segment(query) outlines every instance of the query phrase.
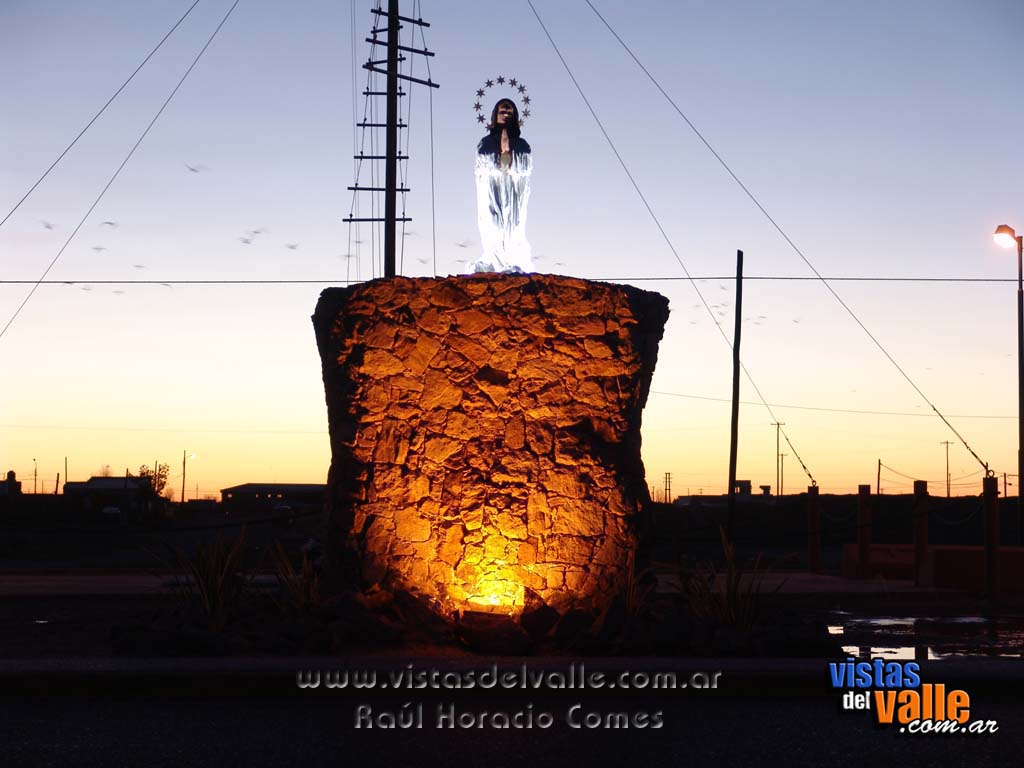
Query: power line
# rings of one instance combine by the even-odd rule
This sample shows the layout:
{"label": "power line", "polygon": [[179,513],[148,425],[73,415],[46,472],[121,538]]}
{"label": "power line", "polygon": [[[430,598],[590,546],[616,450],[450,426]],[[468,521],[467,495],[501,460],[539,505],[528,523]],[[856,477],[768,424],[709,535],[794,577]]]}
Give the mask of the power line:
{"label": "power line", "polygon": [[[82,283],[105,284],[200,284],[205,283],[228,284],[292,284],[313,283],[322,284],[342,282],[347,283],[361,282],[360,278],[341,280],[330,278],[326,279],[236,279],[214,280],[86,280],[82,279],[60,280],[36,280],[0,279],[0,284],[77,284]],[[856,276],[819,278],[810,276],[744,275],[744,281],[811,281],[818,282],[823,279],[835,282],[906,282],[939,283],[1015,283],[1016,279],[1002,278],[922,277],[892,277]],[[632,277],[626,276],[596,277],[591,279],[606,282],[650,282],[734,280],[736,275],[709,275],[688,277],[672,276],[654,276]]]}
{"label": "power line", "polygon": [[[722,328],[717,322],[715,315],[677,251],[643,192],[636,181],[607,131],[545,25],[531,0],[527,1],[544,33],[602,133],[654,223],[697,294],[709,315],[713,320],[727,346],[732,350],[732,344]],[[753,378],[744,364],[740,361],[740,367],[772,419],[777,421],[770,407]],[[785,437],[795,456],[814,485],[817,483],[787,436]]]}
{"label": "power line", "polygon": [[260,429],[218,429],[183,427],[130,427],[75,425],[40,425],[18,424],[0,424],[0,429],[26,429],[72,431],[143,432],[205,434],[263,434],[286,435],[316,435],[320,436],[329,434],[326,429],[310,430]]}
{"label": "power line", "polygon": [[[984,463],[962,436],[929,399],[886,349],[818,271],[813,264],[727,164],[668,94],[660,84],[589,0],[585,1],[633,60],[698,137],[776,230],[858,325],[919,395],[932,409],[935,413],[958,438],[975,459],[988,471],[988,465]],[[528,0],[532,9],[532,1]]]}
{"label": "power line", "polygon": [[47,267],[41,276],[12,315],[0,332],[0,340],[26,305],[42,282],[71,242],[140,145],[196,65],[240,1],[235,0],[220,22],[162,105],[91,205],[81,220]]}
{"label": "power line", "polygon": [[[891,416],[931,418],[931,414],[909,412],[868,410],[773,403],[771,407],[783,409],[791,409],[864,415]],[[651,390],[651,394],[678,397],[716,402],[730,403],[732,399]],[[1017,416],[989,415],[951,414],[952,417],[961,418],[1016,420]],[[761,403],[750,401],[740,401],[746,405],[760,405]]]}
{"label": "power line", "polygon": [[129,76],[70,143],[27,191],[0,222],[1,228],[21,205],[58,164],[139,72],[197,5],[200,0],[196,0],[193,3]]}

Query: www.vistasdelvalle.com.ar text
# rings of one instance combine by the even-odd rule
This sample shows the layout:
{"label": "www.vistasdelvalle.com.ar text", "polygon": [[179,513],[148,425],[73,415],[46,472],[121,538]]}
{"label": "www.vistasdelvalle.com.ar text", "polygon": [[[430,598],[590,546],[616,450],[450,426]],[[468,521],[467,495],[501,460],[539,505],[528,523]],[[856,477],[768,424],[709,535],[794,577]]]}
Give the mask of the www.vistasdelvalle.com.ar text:
{"label": "www.vistasdelvalle.com.ar text", "polygon": [[[535,669],[524,663],[514,668],[502,668],[495,664],[485,668],[453,671],[407,665],[401,669],[380,672],[370,669],[306,670],[297,672],[297,686],[302,689],[373,690],[404,692],[487,690],[492,691],[618,691],[710,690],[719,688],[722,672],[639,671],[631,670],[588,670],[583,662],[576,662],[559,669]],[[579,702],[569,703],[557,712],[539,708],[530,702],[515,707],[482,710],[463,708],[453,702],[430,703],[408,701],[396,706],[384,707],[362,704],[355,706],[353,725],[356,729],[486,728],[505,729],[547,729],[560,722],[573,729],[624,728],[662,728],[665,723],[662,710],[632,709],[625,711],[599,711]]]}

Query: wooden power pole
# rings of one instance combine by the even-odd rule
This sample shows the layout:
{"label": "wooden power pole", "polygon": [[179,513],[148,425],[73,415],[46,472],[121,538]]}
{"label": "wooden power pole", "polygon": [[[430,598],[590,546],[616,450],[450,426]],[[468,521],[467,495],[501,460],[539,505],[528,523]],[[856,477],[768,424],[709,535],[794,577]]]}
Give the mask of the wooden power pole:
{"label": "wooden power pole", "polygon": [[737,450],[738,448],[738,430],[740,373],[741,369],[740,352],[742,313],[742,294],[743,254],[742,250],[737,250],[735,315],[733,350],[733,369],[729,469],[727,536],[731,545],[734,534]]}

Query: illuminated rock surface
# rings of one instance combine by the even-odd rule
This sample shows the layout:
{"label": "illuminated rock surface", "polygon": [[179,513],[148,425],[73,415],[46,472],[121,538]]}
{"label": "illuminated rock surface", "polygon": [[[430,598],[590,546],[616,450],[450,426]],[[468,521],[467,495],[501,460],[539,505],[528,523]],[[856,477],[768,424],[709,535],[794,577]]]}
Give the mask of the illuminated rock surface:
{"label": "illuminated rock surface", "polygon": [[518,614],[544,603],[559,611],[600,609],[622,588],[644,534],[642,510],[649,498],[640,455],[641,418],[668,310],[665,297],[630,287],[557,276],[486,274],[446,278],[391,278],[323,292],[313,319],[323,366],[332,452],[328,491],[330,552],[362,585],[409,591],[446,618],[465,610]]}

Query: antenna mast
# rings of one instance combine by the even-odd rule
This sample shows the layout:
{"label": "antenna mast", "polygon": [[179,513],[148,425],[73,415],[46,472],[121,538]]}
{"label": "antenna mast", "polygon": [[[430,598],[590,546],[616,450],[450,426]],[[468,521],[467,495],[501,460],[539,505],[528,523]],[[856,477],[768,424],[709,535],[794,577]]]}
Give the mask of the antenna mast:
{"label": "antenna mast", "polygon": [[[384,124],[363,122],[356,124],[363,128],[385,128],[385,155],[366,155],[361,152],[353,159],[385,162],[384,187],[360,186],[357,181],[350,191],[384,192],[384,217],[345,217],[344,222],[384,222],[384,277],[394,277],[396,273],[396,223],[411,221],[408,217],[397,217],[397,192],[409,192],[407,187],[398,188],[398,162],[409,158],[399,154],[398,130],[409,126],[401,121],[398,99],[406,93],[399,88],[399,79],[433,88],[440,87],[436,83],[400,73],[398,64],[406,59],[399,52],[428,56],[436,55],[429,50],[400,45],[399,33],[403,23],[423,28],[431,26],[422,20],[399,15],[399,0],[388,0],[386,12],[379,7],[370,10],[373,15],[386,19],[386,28],[374,27],[366,41],[373,46],[386,46],[386,58],[381,60],[369,59],[362,68],[386,76],[386,91],[364,90],[366,97],[385,97],[386,103],[385,120]],[[380,33],[386,33],[386,40],[376,39]],[[380,69],[379,65],[385,65],[386,69]]]}

